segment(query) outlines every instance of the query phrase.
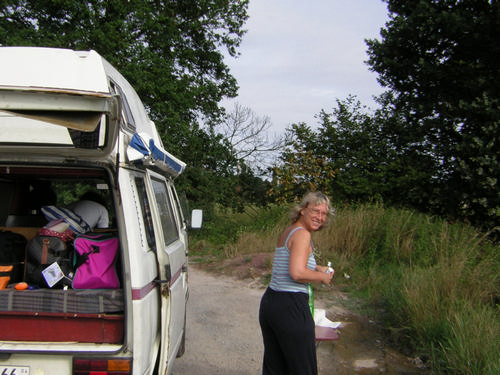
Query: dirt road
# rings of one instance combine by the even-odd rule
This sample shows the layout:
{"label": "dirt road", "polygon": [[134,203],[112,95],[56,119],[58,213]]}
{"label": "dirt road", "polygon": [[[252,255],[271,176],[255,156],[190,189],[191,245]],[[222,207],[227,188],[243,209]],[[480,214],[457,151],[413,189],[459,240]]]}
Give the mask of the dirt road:
{"label": "dirt road", "polygon": [[[178,358],[174,367],[174,375],[260,375],[263,347],[258,318],[259,303],[264,290],[250,279],[241,280],[223,275],[216,275],[191,266],[189,279],[190,285],[190,297],[188,302],[186,352],[182,358]],[[339,331],[340,339],[332,343],[322,343],[317,350],[319,375],[334,374],[344,375],[351,374],[426,374],[425,369],[419,368],[407,358],[385,347],[380,333],[370,320],[351,316],[330,305],[328,301],[319,300],[316,307],[327,308],[327,317],[332,318],[332,313],[342,319],[342,325]]]}
{"label": "dirt road", "polygon": [[261,360],[263,347],[258,320],[258,311],[262,289],[250,288],[248,282],[224,276],[216,276],[191,266],[189,275],[190,295],[188,303],[187,324],[186,351],[183,357],[177,359],[174,369],[174,375],[255,375],[260,373]]}

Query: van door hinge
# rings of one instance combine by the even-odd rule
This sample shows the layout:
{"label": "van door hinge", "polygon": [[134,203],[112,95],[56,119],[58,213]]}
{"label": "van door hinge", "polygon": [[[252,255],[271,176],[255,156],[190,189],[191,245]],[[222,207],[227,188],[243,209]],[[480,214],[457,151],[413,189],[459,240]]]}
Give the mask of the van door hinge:
{"label": "van door hinge", "polygon": [[169,264],[168,264],[164,266],[165,268],[165,275],[166,279],[158,279],[154,280],[155,283],[161,287],[161,294],[164,298],[169,296],[169,289],[171,278],[171,269]]}
{"label": "van door hinge", "polygon": [[160,292],[163,297],[167,297],[169,294],[169,292],[170,280],[163,280],[157,279],[153,282],[159,286],[160,286]]}
{"label": "van door hinge", "polygon": [[163,280],[161,279],[157,279],[153,281],[157,284],[166,284],[170,283],[171,277],[171,272],[170,265],[168,264],[164,266],[165,268],[165,278],[167,278]]}
{"label": "van door hinge", "polygon": [[168,297],[169,295],[170,290],[168,285],[164,284],[161,287],[161,293],[162,297]]}

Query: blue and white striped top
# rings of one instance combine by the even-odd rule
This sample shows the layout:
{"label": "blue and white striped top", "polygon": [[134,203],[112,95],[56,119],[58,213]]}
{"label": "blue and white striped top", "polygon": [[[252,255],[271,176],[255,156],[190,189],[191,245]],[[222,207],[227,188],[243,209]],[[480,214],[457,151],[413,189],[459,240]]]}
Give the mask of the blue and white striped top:
{"label": "blue and white striped top", "polygon": [[[298,282],[292,279],[289,273],[289,261],[290,253],[287,247],[288,242],[291,236],[296,230],[303,228],[297,227],[289,233],[283,246],[276,248],[274,256],[271,281],[269,286],[272,290],[280,292],[295,292],[308,293],[308,289],[307,284]],[[314,247],[313,252],[309,256],[307,264],[307,268],[315,271],[316,265],[316,261],[314,257]]]}

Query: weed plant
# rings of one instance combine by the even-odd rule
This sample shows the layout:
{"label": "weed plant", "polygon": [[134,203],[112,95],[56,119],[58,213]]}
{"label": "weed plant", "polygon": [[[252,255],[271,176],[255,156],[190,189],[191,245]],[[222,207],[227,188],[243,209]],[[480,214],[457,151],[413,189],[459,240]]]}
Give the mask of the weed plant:
{"label": "weed plant", "polygon": [[[332,262],[336,272],[334,281],[338,288],[366,297],[375,306],[384,305],[384,326],[393,334],[393,342],[402,345],[414,355],[426,360],[435,373],[470,374],[500,374],[500,257],[499,246],[489,241],[486,235],[465,224],[451,223],[406,209],[387,208],[380,204],[338,207],[329,225],[313,236],[318,263]],[[204,224],[206,228],[197,235],[194,242],[204,238],[204,249],[195,251],[208,253],[223,258],[239,255],[274,251],[277,237],[287,224],[288,206],[278,205],[265,208],[249,207],[245,212],[237,214],[220,210],[216,221]]]}

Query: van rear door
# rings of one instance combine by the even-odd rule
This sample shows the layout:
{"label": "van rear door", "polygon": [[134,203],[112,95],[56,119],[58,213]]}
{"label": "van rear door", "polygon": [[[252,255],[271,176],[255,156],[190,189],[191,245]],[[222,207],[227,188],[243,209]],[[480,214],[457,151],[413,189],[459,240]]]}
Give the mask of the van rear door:
{"label": "van rear door", "polygon": [[28,150],[30,155],[53,155],[56,148],[59,156],[72,157],[88,157],[101,159],[107,157],[114,148],[118,129],[117,117],[119,110],[118,98],[108,95],[91,93],[61,92],[46,90],[27,91],[0,87],[0,142],[3,150],[8,151],[11,156],[17,153],[25,156]]}
{"label": "van rear door", "polygon": [[18,154],[23,161],[27,154],[35,160],[48,159],[54,160],[55,154],[61,158],[87,157],[91,160],[100,160],[109,157],[115,146],[121,113],[121,106],[119,97],[110,92],[102,58],[93,51],[86,53],[55,49],[11,47],[0,47],[0,140],[1,150],[9,154],[11,162]]}

